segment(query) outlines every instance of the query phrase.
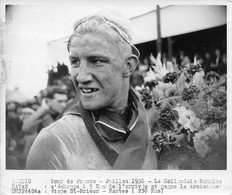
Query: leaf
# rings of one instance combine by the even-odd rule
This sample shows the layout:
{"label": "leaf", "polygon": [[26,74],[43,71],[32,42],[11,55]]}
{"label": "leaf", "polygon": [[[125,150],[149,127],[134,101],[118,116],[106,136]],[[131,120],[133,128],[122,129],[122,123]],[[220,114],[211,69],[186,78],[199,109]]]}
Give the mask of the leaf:
{"label": "leaf", "polygon": [[160,112],[158,108],[157,110],[157,108],[153,106],[152,108],[146,111],[147,116],[149,124],[151,129],[153,129],[153,125],[155,121],[157,121],[159,116],[159,112]]}
{"label": "leaf", "polygon": [[157,79],[155,78],[159,78],[159,76],[153,72],[151,68],[150,68],[148,72],[147,72],[145,77],[144,80],[146,82],[148,82]]}
{"label": "leaf", "polygon": [[167,64],[167,71],[170,72],[174,72],[174,68],[172,62],[168,61]]}
{"label": "leaf", "polygon": [[164,77],[168,72],[168,71],[165,66],[166,65],[162,64],[161,59],[161,55],[162,54],[158,53],[156,58],[156,60],[152,54],[151,53],[150,59],[153,64],[155,64],[155,66],[152,66],[155,71],[157,74],[158,78],[162,79],[162,77]]}
{"label": "leaf", "polygon": [[164,151],[161,155],[160,157],[158,169],[172,169],[191,170],[198,170],[202,169],[202,159],[201,157],[197,155],[197,153],[184,144],[185,145],[181,145],[177,150],[168,152],[169,151]]}
{"label": "leaf", "polygon": [[171,108],[171,106],[168,99],[166,98],[167,99],[163,99],[163,101],[161,103],[160,108],[163,109],[167,107]]}
{"label": "leaf", "polygon": [[177,145],[181,143],[183,139],[185,139],[186,136],[183,134],[179,134],[181,135],[175,135],[176,141],[175,140],[174,144]]}
{"label": "leaf", "polygon": [[156,66],[158,66],[156,60],[153,55],[152,53],[150,56],[150,59],[153,65],[154,64]]}
{"label": "leaf", "polygon": [[185,83],[186,81],[186,77],[183,72],[182,72],[177,81],[176,84],[179,91],[182,92],[185,87],[186,87]]}
{"label": "leaf", "polygon": [[194,131],[198,131],[198,129],[199,129],[201,124],[201,120],[197,118],[191,123],[191,130]]}
{"label": "leaf", "polygon": [[203,87],[204,83],[204,72],[203,71],[201,72],[196,72],[193,77],[192,81],[192,85],[194,85],[201,89]]}
{"label": "leaf", "polygon": [[156,63],[157,67],[158,67],[162,68],[161,55],[160,51],[157,55],[156,59],[157,65]]}
{"label": "leaf", "polygon": [[217,128],[213,125],[211,125],[211,126],[207,128],[203,131],[198,131],[200,132],[196,133],[193,140],[194,140],[194,146],[197,152],[201,157],[205,157],[211,150],[211,148],[208,144],[208,141],[211,139],[216,139],[218,138],[218,134],[216,132]]}
{"label": "leaf", "polygon": [[211,148],[211,149],[210,153],[205,156],[204,161],[204,168],[207,169],[220,170],[224,170],[226,169],[227,159],[227,147],[226,136],[222,136],[221,138],[214,140],[216,139],[213,139],[209,140],[209,145]]}

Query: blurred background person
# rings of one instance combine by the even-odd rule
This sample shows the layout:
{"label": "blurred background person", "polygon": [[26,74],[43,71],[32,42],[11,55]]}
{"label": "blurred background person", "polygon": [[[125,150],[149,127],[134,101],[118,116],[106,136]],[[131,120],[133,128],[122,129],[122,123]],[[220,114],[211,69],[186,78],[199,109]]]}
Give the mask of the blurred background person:
{"label": "blurred background person", "polygon": [[140,86],[142,85],[144,81],[144,77],[146,76],[148,71],[151,66],[151,62],[149,57],[147,56],[145,56],[142,61],[140,60],[139,59],[139,63],[136,69],[132,75],[131,75],[130,79],[130,83],[132,86],[133,87]]}
{"label": "blurred background person", "polygon": [[22,140],[23,136],[22,129],[22,121],[19,116],[19,110],[21,109],[21,105],[15,102],[10,102],[6,104],[6,168],[9,169],[18,169],[20,166],[20,157],[19,153],[23,150],[22,145],[23,147]]}
{"label": "blurred background person", "polygon": [[181,62],[181,68],[185,67],[189,65],[190,65],[191,62],[189,56],[184,56],[183,60]]}
{"label": "blurred background person", "polygon": [[[31,131],[25,132],[24,139],[23,137],[24,143],[24,148],[23,153],[22,155],[24,159],[24,164],[26,161],[26,159],[29,151],[38,133],[37,132],[35,128],[35,131]],[[23,122],[29,118],[29,117],[35,113],[36,112],[32,109],[28,107],[27,107],[23,109],[22,110],[21,119]],[[25,164],[24,165],[25,167]]]}
{"label": "blurred background person", "polygon": [[210,68],[212,61],[211,60],[211,56],[209,52],[205,52],[204,58],[203,67],[205,74],[209,72],[210,72]]}
{"label": "blurred background person", "polygon": [[149,57],[147,56],[143,58],[142,63],[139,63],[138,68],[139,71],[141,72],[143,76],[147,74],[146,73],[149,69],[151,67],[151,63]]}
{"label": "blurred background person", "polygon": [[20,119],[23,121],[33,114],[34,112],[35,114],[35,110],[31,109],[33,108],[25,107],[27,108],[23,108],[20,116]]}
{"label": "blurred background person", "polygon": [[19,169],[18,161],[14,154],[14,151],[16,147],[16,143],[11,136],[10,132],[8,131],[6,131],[6,169]]}
{"label": "blurred background person", "polygon": [[18,113],[20,105],[17,103],[14,102],[10,102],[6,104],[6,131],[9,131],[10,136],[15,140],[18,140],[21,135],[22,121],[19,116],[19,113]]}
{"label": "blurred background person", "polygon": [[67,104],[68,98],[67,91],[64,89],[57,86],[52,86],[47,88],[47,93],[46,98],[43,98],[41,105],[36,112],[31,115],[31,116],[24,120],[22,130],[26,133],[31,132],[40,132],[41,129],[53,123],[61,112],[63,111]]}
{"label": "blurred background person", "polygon": [[182,62],[185,56],[185,52],[182,50],[180,50],[177,56],[176,61],[177,59],[177,64],[180,65],[181,65]]}
{"label": "blurred background person", "polygon": [[210,68],[211,68],[211,71],[214,71],[218,73],[218,69],[220,65],[221,67],[222,62],[221,55],[221,53],[219,49],[215,49],[215,51],[212,61]]}
{"label": "blurred background person", "polygon": [[219,75],[227,74],[227,55],[225,54],[223,54],[221,60],[221,62],[218,67],[218,71]]}
{"label": "blurred background person", "polygon": [[180,71],[179,66],[177,63],[177,58],[174,56],[172,56],[171,61],[173,65],[174,71],[179,72]]}

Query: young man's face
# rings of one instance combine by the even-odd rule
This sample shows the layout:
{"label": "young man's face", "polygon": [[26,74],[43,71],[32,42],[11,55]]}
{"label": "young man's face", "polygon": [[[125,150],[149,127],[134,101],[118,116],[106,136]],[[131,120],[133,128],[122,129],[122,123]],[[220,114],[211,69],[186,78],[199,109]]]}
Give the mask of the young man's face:
{"label": "young man's face", "polygon": [[63,94],[55,93],[53,99],[51,99],[49,104],[50,106],[50,110],[53,112],[57,113],[61,113],[63,111],[67,104],[68,98],[66,94]]}
{"label": "young man's face", "polygon": [[102,108],[107,108],[116,111],[122,109],[125,105],[125,97],[129,95],[124,93],[125,89],[124,82],[125,84],[125,78],[123,78],[123,75],[127,61],[127,58],[123,49],[122,45],[119,45],[111,43],[105,38],[101,35],[86,34],[82,38],[74,37],[71,42],[70,47],[70,60],[72,67],[72,73],[71,73],[74,84],[80,94],[80,99],[85,109],[90,110],[94,110]]}

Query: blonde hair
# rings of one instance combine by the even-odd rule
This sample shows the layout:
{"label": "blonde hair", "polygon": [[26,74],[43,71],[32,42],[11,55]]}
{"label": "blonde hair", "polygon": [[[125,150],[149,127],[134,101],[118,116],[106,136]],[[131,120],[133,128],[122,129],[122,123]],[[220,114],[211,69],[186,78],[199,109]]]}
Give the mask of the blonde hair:
{"label": "blonde hair", "polygon": [[68,51],[69,51],[72,39],[75,37],[81,37],[85,35],[86,34],[92,34],[103,35],[109,43],[117,44],[121,43],[122,44],[127,44],[127,42],[125,42],[125,40],[113,27],[106,23],[104,19],[102,17],[98,16],[94,16],[87,19],[74,27],[74,31],[72,35],[70,37],[68,41],[67,47]]}

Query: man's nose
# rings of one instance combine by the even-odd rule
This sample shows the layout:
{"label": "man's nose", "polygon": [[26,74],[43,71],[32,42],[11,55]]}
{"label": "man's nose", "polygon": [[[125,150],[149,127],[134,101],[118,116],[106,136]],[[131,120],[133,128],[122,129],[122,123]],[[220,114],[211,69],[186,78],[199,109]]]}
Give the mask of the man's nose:
{"label": "man's nose", "polygon": [[90,68],[89,67],[88,62],[83,60],[80,65],[77,77],[76,78],[77,82],[81,83],[85,83],[86,82],[91,81],[92,77]]}

